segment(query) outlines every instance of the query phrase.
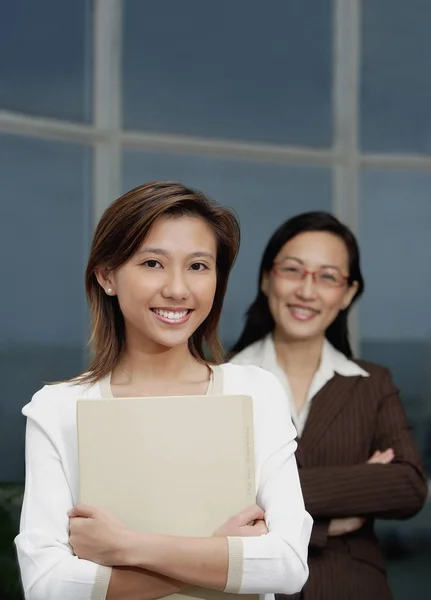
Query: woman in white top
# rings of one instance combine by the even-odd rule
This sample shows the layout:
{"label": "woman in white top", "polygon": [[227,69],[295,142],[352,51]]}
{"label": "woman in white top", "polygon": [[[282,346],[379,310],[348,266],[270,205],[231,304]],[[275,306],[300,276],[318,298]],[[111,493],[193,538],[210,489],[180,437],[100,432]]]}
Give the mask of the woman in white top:
{"label": "woman in white top", "polygon": [[204,344],[208,345],[216,363],[222,359],[217,329],[229,274],[239,246],[239,226],[232,213],[208,200],[204,195],[176,183],[156,182],[135,188],[114,202],[105,212],[96,229],[86,273],[86,289],[91,312],[93,359],[86,373],[68,382],[43,387],[22,411],[27,418],[26,443],[26,483],[20,530],[16,543],[25,595],[28,600],[151,600],[180,591],[189,584],[237,593],[294,593],[301,589],[308,577],[307,550],[312,522],[304,507],[294,454],[296,447],[294,427],[284,425],[291,421],[284,391],[275,377],[257,368],[222,364],[223,393],[251,395],[253,402],[255,426],[255,456],[258,504],[229,519],[211,538],[171,537],[132,532],[97,507],[77,506],[78,483],[76,399],[102,397],[100,382],[108,380],[113,397],[204,394],[211,382],[212,369],[204,358]]}
{"label": "woman in white top", "polygon": [[261,366],[276,375],[286,391],[299,439],[297,454],[301,484],[306,507],[314,519],[309,555],[310,576],[300,596],[303,600],[388,600],[391,596],[385,573],[385,564],[373,528],[374,518],[407,518],[420,510],[427,496],[427,482],[420,457],[408,426],[401,401],[388,370],[381,366],[352,359],[347,322],[349,306],[360,297],[364,287],[357,243],[351,231],[329,213],[312,212],[299,215],[283,223],[271,238],[264,252],[260,268],[258,295],[248,310],[245,327],[234,349],[233,363]]}

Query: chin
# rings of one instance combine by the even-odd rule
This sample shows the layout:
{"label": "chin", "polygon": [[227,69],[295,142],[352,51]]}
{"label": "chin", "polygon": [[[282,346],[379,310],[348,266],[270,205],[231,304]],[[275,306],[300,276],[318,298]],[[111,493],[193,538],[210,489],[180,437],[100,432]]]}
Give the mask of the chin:
{"label": "chin", "polygon": [[165,338],[159,337],[161,338],[154,338],[153,341],[154,344],[166,350],[168,350],[188,344],[188,337],[183,338],[179,339]]}
{"label": "chin", "polygon": [[301,326],[291,326],[284,328],[285,333],[288,338],[294,341],[302,341],[311,340],[322,337],[324,334],[319,327],[319,329]]}
{"label": "chin", "polygon": [[167,348],[173,348],[187,344],[190,337],[192,335],[187,332],[173,332],[168,335],[155,335],[153,338],[154,343],[163,346]]}

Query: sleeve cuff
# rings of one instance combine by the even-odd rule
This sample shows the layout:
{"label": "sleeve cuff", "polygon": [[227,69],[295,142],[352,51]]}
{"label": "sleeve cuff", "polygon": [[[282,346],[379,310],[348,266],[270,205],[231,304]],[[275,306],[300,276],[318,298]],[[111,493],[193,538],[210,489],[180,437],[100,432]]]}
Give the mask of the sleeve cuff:
{"label": "sleeve cuff", "polygon": [[96,574],[95,582],[93,587],[91,596],[91,600],[106,600],[106,597],[109,585],[112,572],[112,569],[113,568],[99,565],[97,569]]}
{"label": "sleeve cuff", "polygon": [[243,571],[243,545],[241,537],[227,537],[228,543],[228,550],[229,554],[228,558],[229,562],[228,567],[228,573],[226,586],[223,592],[238,594],[241,588]]}

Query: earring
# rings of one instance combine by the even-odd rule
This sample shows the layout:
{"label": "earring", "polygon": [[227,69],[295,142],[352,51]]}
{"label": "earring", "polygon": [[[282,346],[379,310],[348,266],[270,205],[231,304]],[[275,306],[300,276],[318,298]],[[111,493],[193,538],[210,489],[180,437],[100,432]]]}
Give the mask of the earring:
{"label": "earring", "polygon": [[112,288],[107,288],[106,292],[108,295],[112,294],[113,290]]}

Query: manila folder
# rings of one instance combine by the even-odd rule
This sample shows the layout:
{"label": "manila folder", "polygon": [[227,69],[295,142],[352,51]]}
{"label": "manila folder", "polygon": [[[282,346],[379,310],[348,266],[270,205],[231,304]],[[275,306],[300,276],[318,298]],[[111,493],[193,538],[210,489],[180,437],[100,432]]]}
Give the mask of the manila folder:
{"label": "manila folder", "polygon": [[[252,400],[249,396],[207,395],[184,397],[104,398],[79,400],[77,406],[80,502],[105,509],[135,531],[181,536],[210,536],[232,516],[256,502]],[[190,586],[181,593],[170,595],[171,600],[232,600],[236,595]],[[248,600],[256,600],[258,595],[249,595]]]}

